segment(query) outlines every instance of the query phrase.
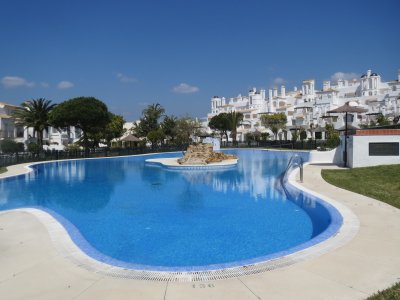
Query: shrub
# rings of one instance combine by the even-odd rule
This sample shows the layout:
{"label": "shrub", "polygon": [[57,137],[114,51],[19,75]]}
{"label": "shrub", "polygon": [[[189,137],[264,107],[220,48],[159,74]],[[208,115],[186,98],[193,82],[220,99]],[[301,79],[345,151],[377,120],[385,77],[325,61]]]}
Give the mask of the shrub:
{"label": "shrub", "polygon": [[42,146],[38,145],[40,144],[34,143],[29,143],[27,147],[29,152],[37,152],[41,150],[42,150]]}
{"label": "shrub", "polygon": [[4,153],[11,153],[20,152],[24,151],[24,144],[22,143],[18,143],[12,140],[6,139],[1,141],[0,142],[0,150]]}
{"label": "shrub", "polygon": [[337,147],[340,143],[340,140],[339,133],[335,130],[333,125],[328,124],[325,126],[326,132],[326,137],[327,137],[326,141],[323,145],[324,148],[328,148],[332,149]]}
{"label": "shrub", "polygon": [[65,150],[70,151],[82,150],[81,149],[82,147],[80,145],[76,144],[69,144],[67,145]]}
{"label": "shrub", "polygon": [[299,136],[301,141],[305,140],[307,137],[307,132],[302,128],[301,127]]}

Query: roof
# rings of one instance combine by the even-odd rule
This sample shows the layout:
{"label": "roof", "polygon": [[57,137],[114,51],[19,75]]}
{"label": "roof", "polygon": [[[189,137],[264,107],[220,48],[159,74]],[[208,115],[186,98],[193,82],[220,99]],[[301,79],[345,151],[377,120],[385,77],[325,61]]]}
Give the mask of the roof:
{"label": "roof", "polygon": [[14,105],[5,103],[4,102],[0,102],[0,106],[1,106],[5,107],[6,106],[14,108],[18,108],[19,106]]}
{"label": "roof", "polygon": [[141,140],[135,136],[131,134],[130,134],[125,137],[121,139],[120,140],[120,141],[131,142],[138,142]]}
{"label": "roof", "polygon": [[325,93],[334,92],[338,93],[338,91],[334,89],[330,88],[326,90],[319,91],[315,92],[319,94],[320,93]]}
{"label": "roof", "polygon": [[360,106],[351,105],[350,102],[346,102],[345,104],[335,109],[329,111],[326,113],[363,113],[368,111],[368,110]]}
{"label": "roof", "polygon": [[314,132],[325,132],[326,131],[325,127],[324,127],[318,126],[320,127],[316,127],[314,130]]}
{"label": "roof", "polygon": [[[356,130],[361,128],[354,126],[350,124],[347,124],[347,130]],[[336,129],[338,131],[345,131],[346,129],[346,125],[343,126]]]}
{"label": "roof", "polygon": [[5,114],[0,114],[0,118],[8,119],[12,118],[12,116]]}

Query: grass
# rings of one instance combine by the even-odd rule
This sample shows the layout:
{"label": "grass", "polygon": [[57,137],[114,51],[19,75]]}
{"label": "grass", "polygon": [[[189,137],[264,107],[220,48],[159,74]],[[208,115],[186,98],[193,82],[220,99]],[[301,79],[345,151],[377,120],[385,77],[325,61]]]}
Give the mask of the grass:
{"label": "grass", "polygon": [[400,282],[383,291],[380,291],[366,299],[368,300],[400,300]]}
{"label": "grass", "polygon": [[[338,187],[371,197],[383,202],[387,203],[395,207],[400,208],[400,165],[386,165],[384,166],[369,167],[361,168],[357,168],[346,170],[322,170],[322,177],[329,183]],[[380,291],[366,299],[368,300],[400,300],[400,282],[385,290]]]}
{"label": "grass", "polygon": [[322,170],[322,176],[326,181],[335,186],[361,194],[389,204],[400,209],[400,164],[398,165],[390,165],[371,167],[348,169],[350,170]]}
{"label": "grass", "polygon": [[5,173],[7,170],[8,169],[4,167],[0,167],[0,174],[3,173]]}

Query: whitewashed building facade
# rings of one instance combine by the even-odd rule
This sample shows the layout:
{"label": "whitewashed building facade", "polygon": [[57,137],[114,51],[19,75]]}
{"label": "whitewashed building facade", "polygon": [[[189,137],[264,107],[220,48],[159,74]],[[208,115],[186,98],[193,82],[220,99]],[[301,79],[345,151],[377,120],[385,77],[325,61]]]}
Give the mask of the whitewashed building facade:
{"label": "whitewashed building facade", "polygon": [[[25,128],[21,126],[16,126],[15,119],[12,115],[14,110],[19,107],[6,103],[0,102],[0,140],[9,139],[22,143],[27,144],[36,141],[32,128]],[[58,150],[62,150],[67,145],[78,141],[81,136],[81,130],[74,127],[59,129],[53,127],[49,127],[48,130],[43,132],[43,142],[46,144],[45,148]]]}
{"label": "whitewashed building facade", "polygon": [[336,114],[328,114],[327,112],[349,102],[356,104],[368,109],[368,113],[362,115],[350,114],[347,121],[355,127],[367,123],[381,113],[390,119],[400,114],[400,69],[398,69],[397,79],[386,82],[382,81],[380,75],[369,70],[362,76],[349,81],[340,79],[336,82],[324,81],[321,91],[316,89],[315,79],[304,80],[300,89],[295,88],[291,91],[286,91],[286,86],[276,87],[267,91],[263,90],[251,89],[246,96],[240,95],[230,98],[215,96],[211,99],[211,111],[207,116],[207,120],[204,125],[214,116],[220,113],[235,111],[243,113],[244,119],[238,131],[237,139],[243,142],[246,132],[258,131],[263,132],[268,130],[261,125],[260,117],[262,114],[283,113],[287,116],[287,138],[291,137],[290,130],[302,127],[308,131],[309,137],[315,137],[316,132],[321,132],[327,123],[332,124],[336,129],[345,125],[344,115]]}

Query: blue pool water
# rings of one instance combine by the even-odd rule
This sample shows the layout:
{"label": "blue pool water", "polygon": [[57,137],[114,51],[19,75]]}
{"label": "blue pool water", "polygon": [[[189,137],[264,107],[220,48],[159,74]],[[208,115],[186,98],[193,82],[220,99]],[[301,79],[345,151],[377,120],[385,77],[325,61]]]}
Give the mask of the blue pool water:
{"label": "blue pool water", "polygon": [[[184,270],[216,266],[231,266],[260,260],[291,252],[305,247],[312,241],[327,237],[328,227],[331,235],[337,228],[339,218],[334,209],[311,196],[302,193],[290,186],[282,187],[279,179],[293,153],[285,152],[250,150],[226,151],[240,156],[237,167],[224,170],[171,170],[145,163],[148,158],[181,156],[180,153],[102,159],[67,161],[34,165],[34,173],[0,180],[0,210],[27,207],[38,207],[51,213],[66,227],[72,238],[87,254],[100,260],[126,267]],[[304,160],[308,160],[308,153],[299,153]],[[336,225],[332,228],[332,211]]]}

